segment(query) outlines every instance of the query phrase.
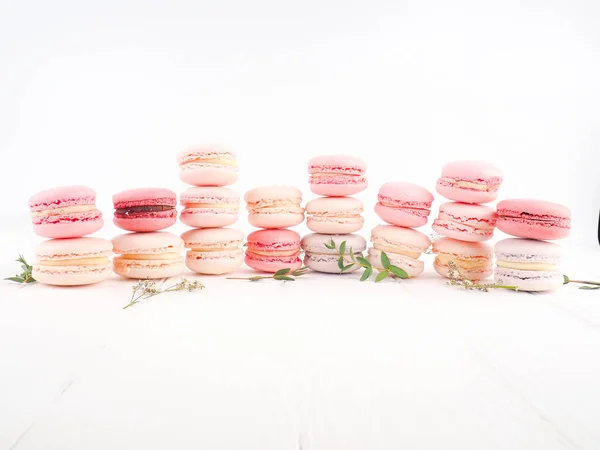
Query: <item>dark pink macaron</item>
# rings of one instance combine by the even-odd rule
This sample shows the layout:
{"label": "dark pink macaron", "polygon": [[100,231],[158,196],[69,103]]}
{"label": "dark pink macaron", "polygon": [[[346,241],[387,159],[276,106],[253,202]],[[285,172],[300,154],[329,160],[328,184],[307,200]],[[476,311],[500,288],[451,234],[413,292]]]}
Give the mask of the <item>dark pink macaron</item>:
{"label": "dark pink macaron", "polygon": [[389,182],[381,186],[378,195],[378,202],[375,207],[375,211],[380,218],[386,222],[393,225],[405,227],[418,227],[426,225],[434,197],[427,189],[411,183],[401,182]]}
{"label": "dark pink macaron", "polygon": [[552,202],[529,199],[509,199],[501,201],[497,205],[497,211],[498,217],[497,228],[507,234],[517,237],[544,240],[555,240],[567,237],[570,231],[571,225],[571,212],[568,207]]}
{"label": "dark pink macaron", "polygon": [[112,196],[115,210],[113,221],[116,226],[124,230],[136,232],[151,232],[165,229],[173,225],[176,221],[177,214],[176,207],[177,200],[176,195],[173,191],[162,188],[140,188],[123,191]]}
{"label": "dark pink macaron", "polygon": [[300,235],[294,231],[286,229],[270,229],[268,230],[259,230],[252,233],[247,237],[247,247],[245,257],[245,261],[247,265],[256,270],[265,272],[274,273],[281,269],[289,268],[295,270],[301,267],[302,263],[299,258],[300,250]]}

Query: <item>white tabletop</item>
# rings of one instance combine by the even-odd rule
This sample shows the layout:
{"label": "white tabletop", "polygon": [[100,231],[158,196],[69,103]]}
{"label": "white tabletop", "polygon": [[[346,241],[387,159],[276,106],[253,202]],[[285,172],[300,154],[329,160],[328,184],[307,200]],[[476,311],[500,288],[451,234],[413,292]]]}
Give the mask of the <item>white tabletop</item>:
{"label": "white tabletop", "polygon": [[[429,267],[422,278],[406,281],[358,282],[358,274],[334,275],[308,274],[293,283],[232,281],[219,277],[198,277],[207,287],[200,293],[176,293],[159,296],[124,311],[134,282],[116,278],[92,287],[68,288],[0,283],[0,449],[157,449],[168,448],[245,449],[461,449],[600,449],[600,293],[567,286],[553,294],[463,292],[447,285],[430,267],[431,256],[425,256]],[[598,250],[569,251],[568,274],[598,279]],[[9,276],[17,265],[5,264],[9,254],[24,246],[28,238],[17,233],[3,253],[1,270]]]}

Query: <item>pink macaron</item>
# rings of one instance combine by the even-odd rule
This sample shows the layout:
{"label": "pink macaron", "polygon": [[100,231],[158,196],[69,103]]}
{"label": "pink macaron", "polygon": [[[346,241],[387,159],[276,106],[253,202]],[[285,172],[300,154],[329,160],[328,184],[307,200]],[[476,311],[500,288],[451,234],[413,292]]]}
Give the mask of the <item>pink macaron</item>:
{"label": "pink macaron", "polygon": [[466,242],[457,240],[450,238],[444,237],[434,241],[432,247],[433,252],[436,256],[434,263],[434,268],[442,277],[449,277],[449,262],[453,261],[464,277],[472,281],[477,281],[488,277],[493,273],[492,261],[493,251],[492,247],[487,244],[480,242]]}
{"label": "pink macaron", "polygon": [[85,285],[99,282],[111,277],[111,264],[109,258],[112,254],[112,243],[104,239],[89,237],[81,238],[59,239],[48,240],[39,244],[36,249],[36,261],[34,265],[32,275],[39,283],[61,286],[70,286]]}
{"label": "pink macaron", "polygon": [[488,240],[492,238],[497,218],[496,211],[489,207],[483,205],[454,202],[448,202],[440,205],[439,214],[438,218],[433,221],[432,229],[443,236],[464,241],[475,242],[479,242]]}
{"label": "pink macaron", "polygon": [[179,236],[166,232],[151,232],[147,233],[129,233],[112,238],[113,250],[116,255],[113,259],[113,271],[121,277],[139,279],[156,279],[172,277],[181,274],[184,269],[183,257],[181,255],[184,245],[183,241]]}
{"label": "pink macaron", "polygon": [[244,234],[240,231],[228,228],[205,228],[203,229],[194,229],[183,233],[181,237],[185,243],[185,247],[189,249],[186,256],[186,266],[192,271],[200,274],[215,275],[224,274],[232,272],[239,268],[243,263],[244,259],[243,242]]}
{"label": "pink macaron", "polygon": [[323,155],[311,159],[308,163],[309,180],[311,191],[318,195],[338,197],[352,195],[363,191],[368,185],[365,174],[366,170],[366,165],[361,159],[346,155]]}
{"label": "pink macaron", "polygon": [[247,237],[247,246],[245,260],[247,265],[256,270],[265,272],[274,273],[282,269],[289,268],[293,270],[300,268],[302,264],[299,257],[300,251],[300,238],[299,234],[291,230],[283,229],[273,229],[271,230],[259,230],[252,233]]}
{"label": "pink macaron", "polygon": [[450,200],[467,203],[489,203],[497,198],[498,191],[503,179],[503,172],[491,164],[483,161],[456,161],[445,164],[442,169],[442,176],[437,180],[436,189],[439,194]]}
{"label": "pink macaron", "polygon": [[228,188],[222,187],[194,187],[186,190],[180,196],[180,203],[185,207],[180,215],[180,221],[189,226],[197,228],[203,228],[222,227],[234,224],[237,221],[240,202],[240,196],[234,191]]}
{"label": "pink macaron", "polygon": [[226,186],[235,183],[238,178],[238,166],[235,153],[216,145],[201,145],[183,150],[178,156],[178,161],[180,168],[180,179],[186,183],[196,186]]}
{"label": "pink macaron", "polygon": [[84,186],[64,186],[43,191],[29,198],[29,204],[34,231],[37,235],[48,238],[71,238],[80,237],[91,234],[101,229],[104,223],[102,217],[102,213],[95,207],[96,194],[94,190]]}
{"label": "pink macaron", "polygon": [[555,240],[564,238],[568,236],[571,228],[571,212],[569,208],[559,204],[546,201],[527,199],[511,199],[502,201],[497,204],[497,212],[498,216],[497,227],[505,233],[516,237],[527,238],[542,240]]}
{"label": "pink macaron", "polygon": [[306,204],[307,222],[307,227],[312,231],[316,233],[335,234],[344,234],[356,232],[361,229],[364,223],[364,219],[361,215],[363,211],[363,203],[358,199],[351,197],[321,197],[310,201]]}
{"label": "pink macaron", "polygon": [[113,220],[114,224],[118,227],[124,230],[136,232],[149,232],[163,230],[173,225],[176,221],[177,214],[176,207],[177,200],[176,195],[173,191],[163,188],[138,188],[124,191],[113,195],[113,202],[115,210]]}
{"label": "pink macaron", "polygon": [[378,194],[378,202],[375,207],[375,211],[380,218],[390,224],[410,228],[420,227],[426,224],[430,213],[431,205],[434,199],[433,195],[426,189],[420,186],[411,183],[401,182],[390,182],[382,185]]}
{"label": "pink macaron", "polygon": [[304,221],[304,209],[301,205],[302,198],[302,194],[300,190],[292,186],[265,186],[252,189],[247,191],[244,198],[247,204],[248,216],[248,220],[250,224],[256,227],[268,229],[285,228],[297,225]]}

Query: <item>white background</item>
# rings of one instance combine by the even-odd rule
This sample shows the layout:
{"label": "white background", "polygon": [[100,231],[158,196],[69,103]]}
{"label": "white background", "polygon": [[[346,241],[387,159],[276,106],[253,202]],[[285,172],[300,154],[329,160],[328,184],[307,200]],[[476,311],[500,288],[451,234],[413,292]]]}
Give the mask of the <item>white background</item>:
{"label": "white background", "polygon": [[[238,153],[241,180],[232,187],[241,193],[258,185],[284,183],[300,187],[309,201],[306,166],[309,157],[327,153],[349,153],[367,161],[370,187],[358,196],[366,204],[364,236],[379,221],[372,211],[378,187],[386,181],[413,181],[433,191],[443,163],[458,159],[485,159],[506,173],[499,198],[528,197],[562,202],[573,210],[573,231],[564,242],[568,274],[599,279],[597,225],[600,202],[600,3],[592,1],[416,2],[303,1],[37,2],[0,0],[0,185],[2,192],[0,267],[7,276],[17,268],[11,261],[20,251],[32,259],[35,238],[28,220],[27,198],[42,189],[64,184],[85,184],[95,188],[108,225],[96,235],[109,238],[120,232],[111,224],[111,194],[131,187],[162,186],[182,192],[175,156],[183,148],[197,143],[220,142]],[[173,294],[121,312],[133,283],[117,279],[89,288],[65,289],[0,284],[0,448],[38,449],[131,448],[297,449],[482,448],[510,449],[599,448],[600,312],[597,293],[569,287],[552,296],[504,293],[461,293],[449,288],[431,272],[431,257],[426,257],[428,268],[422,279],[403,283],[359,284],[354,278],[311,275],[294,284],[250,284],[203,276],[207,291],[195,296]],[[237,228],[251,232],[243,211]]]}

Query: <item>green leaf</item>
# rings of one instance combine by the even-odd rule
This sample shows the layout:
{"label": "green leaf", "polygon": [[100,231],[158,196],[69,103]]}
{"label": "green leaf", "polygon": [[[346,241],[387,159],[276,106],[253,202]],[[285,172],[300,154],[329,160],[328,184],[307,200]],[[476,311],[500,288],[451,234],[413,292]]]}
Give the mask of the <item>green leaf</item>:
{"label": "green leaf", "polygon": [[579,287],[579,289],[584,290],[596,290],[600,289],[600,286],[589,286],[586,285]]}
{"label": "green leaf", "polygon": [[382,251],[381,254],[381,261],[383,268],[387,269],[389,268],[391,263],[390,262],[388,257],[386,253]]}
{"label": "green leaf", "polygon": [[9,277],[4,279],[5,280],[12,281],[14,282],[21,283],[25,282],[25,279],[20,277]]}
{"label": "green leaf", "polygon": [[332,238],[329,244],[324,244],[326,248],[331,249],[335,249],[336,247],[336,245]]}
{"label": "green leaf", "polygon": [[247,242],[243,244],[243,247],[247,247],[248,243]]}
{"label": "green leaf", "polygon": [[370,267],[369,267],[365,269],[360,279],[361,282],[366,280],[372,275],[373,269]]}
{"label": "green leaf", "polygon": [[372,267],[371,263],[366,259],[363,257],[357,257],[356,259],[363,267],[368,268]]}
{"label": "green leaf", "polygon": [[344,260],[342,256],[341,255],[338,259],[338,266],[340,270],[342,270],[344,266]]}
{"label": "green leaf", "polygon": [[394,265],[390,265],[388,269],[392,274],[402,279],[406,279],[409,278],[409,277],[406,271]]}
{"label": "green leaf", "polygon": [[25,283],[32,283],[37,281],[32,277],[29,277],[29,278],[25,280]]}
{"label": "green leaf", "polygon": [[567,275],[563,275],[563,284],[568,284],[570,281],[569,277]]}
{"label": "green leaf", "polygon": [[278,276],[274,277],[276,280],[287,281],[295,281],[295,279],[291,277],[287,276]]}
{"label": "green leaf", "polygon": [[354,264],[350,264],[345,266],[340,270],[343,272],[344,272],[352,268],[353,266],[354,268]]}
{"label": "green leaf", "polygon": [[389,276],[389,272],[380,272],[377,276],[375,280],[375,282],[379,282],[383,280]]}
{"label": "green leaf", "polygon": [[278,276],[288,274],[291,270],[291,268],[283,268],[285,269],[281,269],[276,272],[275,272],[274,276]]}
{"label": "green leaf", "polygon": [[339,248],[339,252],[342,256],[343,255],[345,254],[346,246],[346,241],[344,241],[340,244]]}

